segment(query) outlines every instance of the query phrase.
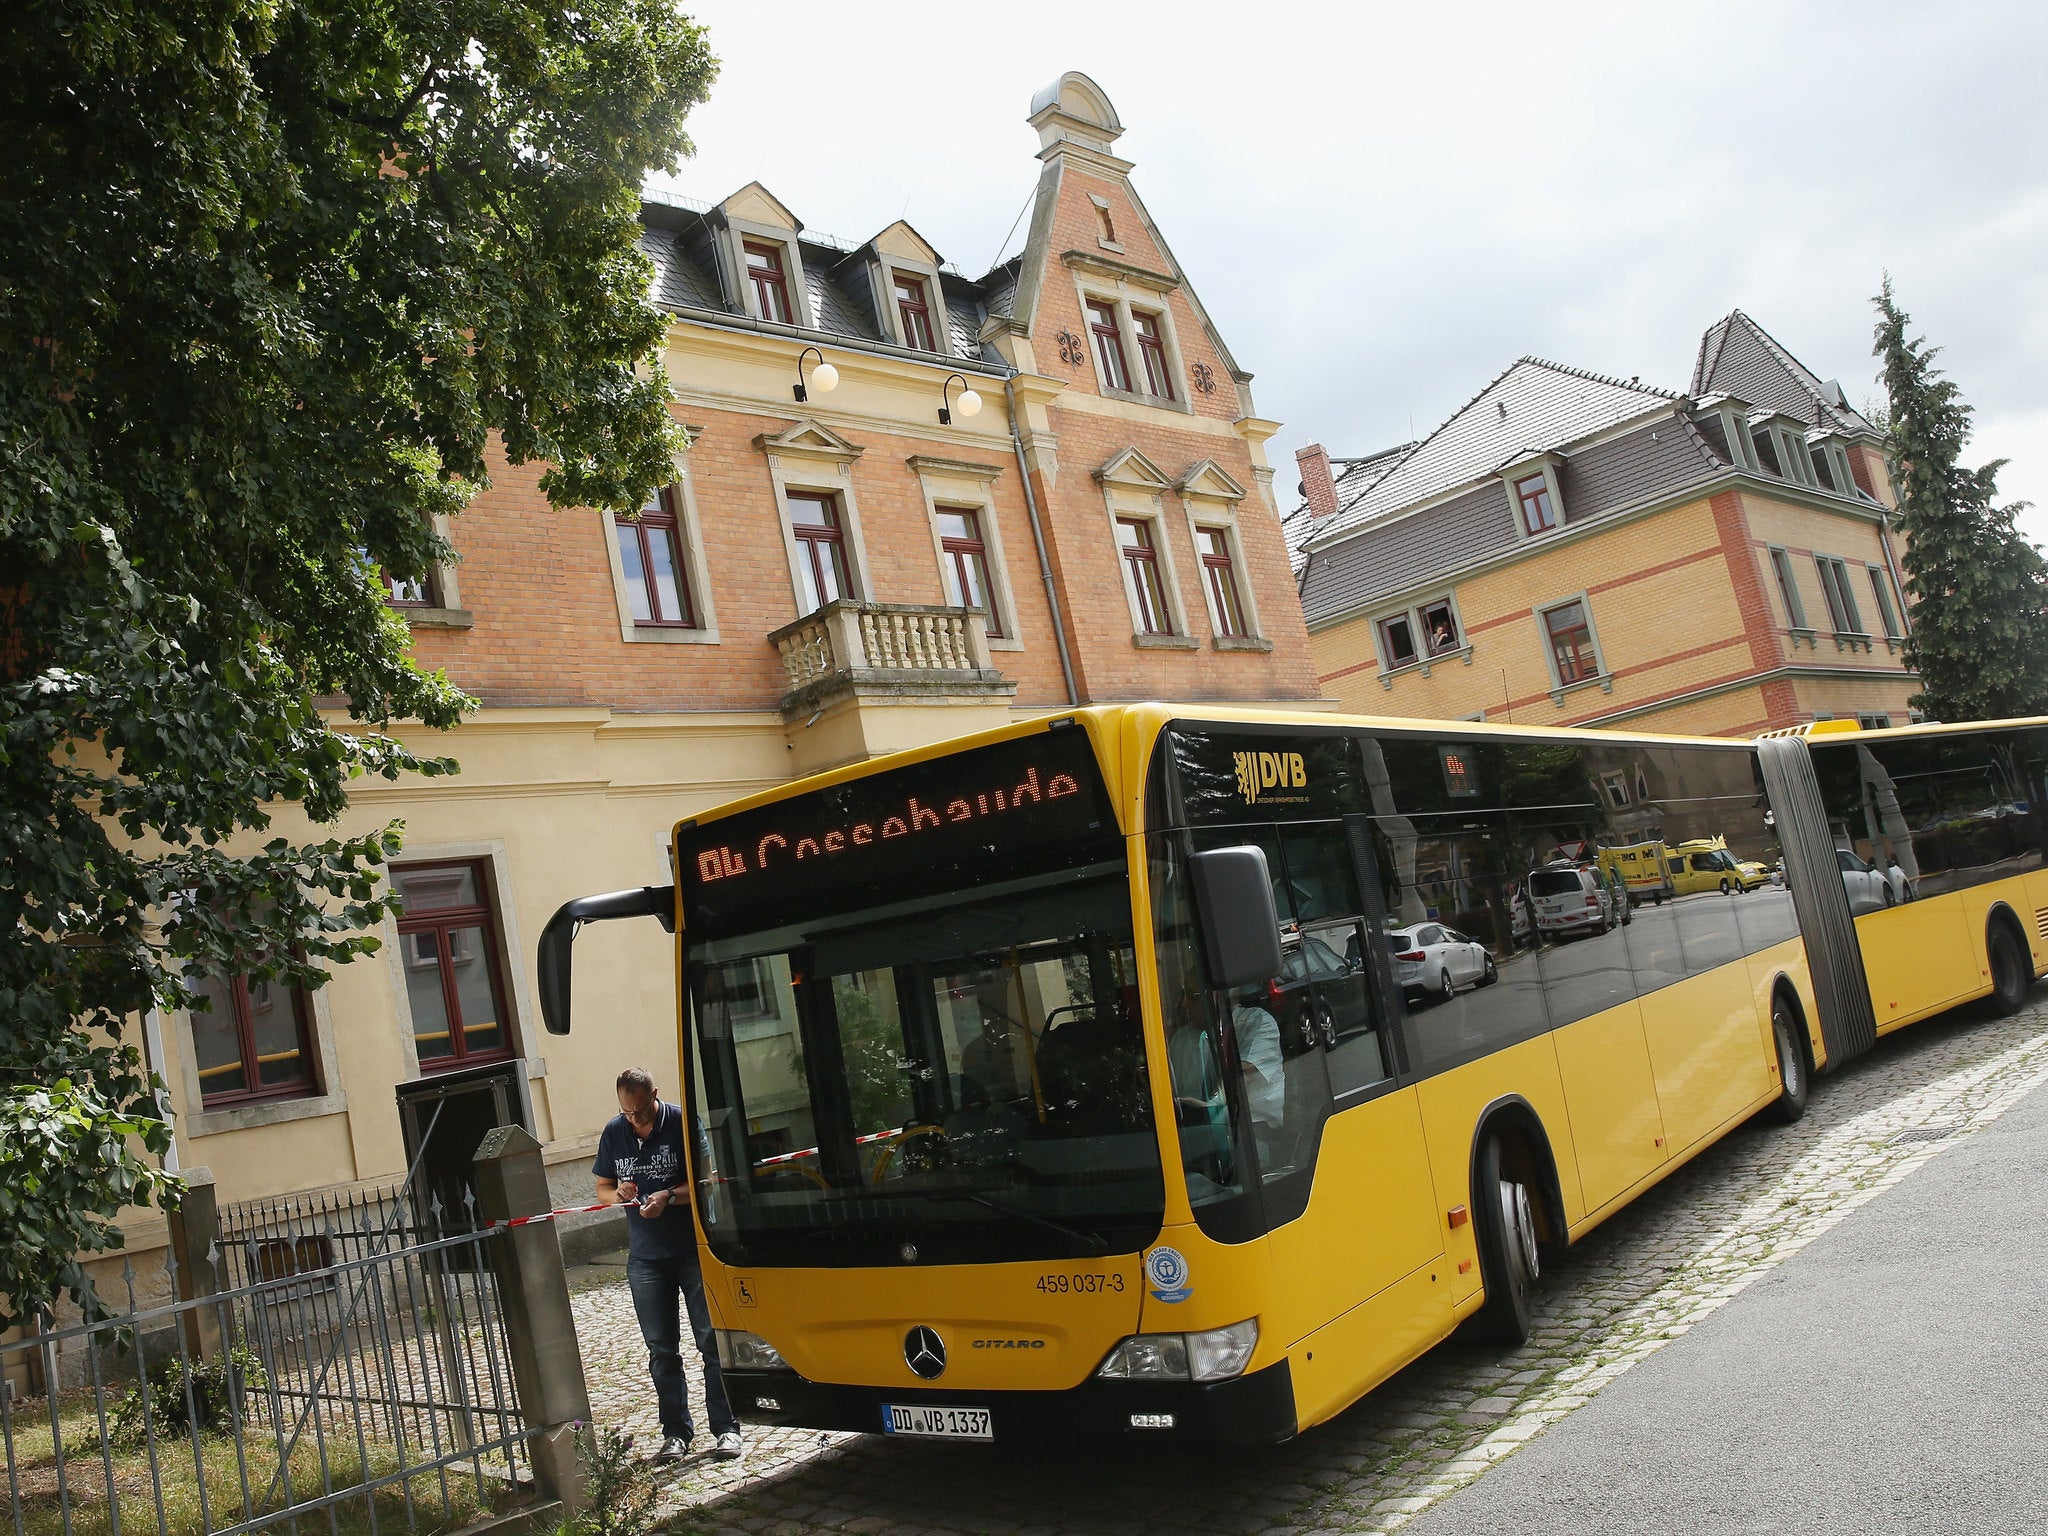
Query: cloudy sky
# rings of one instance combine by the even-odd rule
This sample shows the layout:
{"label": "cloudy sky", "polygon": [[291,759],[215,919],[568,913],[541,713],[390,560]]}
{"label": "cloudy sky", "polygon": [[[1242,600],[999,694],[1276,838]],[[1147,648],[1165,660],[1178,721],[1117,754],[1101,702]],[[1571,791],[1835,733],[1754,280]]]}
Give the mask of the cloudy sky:
{"label": "cloudy sky", "polygon": [[1704,327],[1739,306],[1854,402],[1876,398],[1869,301],[1884,270],[1978,413],[1972,460],[2006,456],[2005,497],[2036,502],[2022,526],[2048,542],[2048,153],[2048,5],[2020,4],[1434,6],[1050,3],[1027,7],[871,6],[684,0],[710,30],[724,73],[692,127],[699,151],[672,187],[713,200],[758,176],[811,227],[858,241],[905,215],[959,268],[977,275],[996,259],[1034,184],[1036,139],[1023,121],[1033,91],[1068,67],[1087,71],[1118,105],[1137,188],[1282,433],[1270,448],[1289,491],[1293,449],[1317,439],[1338,456],[1368,453],[1429,429],[1522,353],[1683,390]]}

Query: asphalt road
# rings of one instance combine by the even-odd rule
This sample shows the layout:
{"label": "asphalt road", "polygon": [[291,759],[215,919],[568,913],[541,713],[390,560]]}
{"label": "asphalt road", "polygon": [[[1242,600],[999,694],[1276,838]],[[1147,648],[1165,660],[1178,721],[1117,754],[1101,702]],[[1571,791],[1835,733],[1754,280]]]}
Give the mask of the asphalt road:
{"label": "asphalt road", "polygon": [[1772,1532],[2036,1533],[2048,1530],[2048,1140],[2048,1087],[1966,1136],[1790,1258],[1502,1463],[1410,1522],[1406,1536],[1619,1532],[1711,1536]]}

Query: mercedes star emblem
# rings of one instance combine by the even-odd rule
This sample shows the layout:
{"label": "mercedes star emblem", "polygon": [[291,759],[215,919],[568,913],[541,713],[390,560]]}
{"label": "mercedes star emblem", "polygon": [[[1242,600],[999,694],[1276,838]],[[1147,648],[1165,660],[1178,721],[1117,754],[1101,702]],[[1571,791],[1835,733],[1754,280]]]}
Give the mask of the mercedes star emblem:
{"label": "mercedes star emblem", "polygon": [[935,1379],[944,1372],[946,1364],[946,1352],[944,1342],[936,1331],[928,1326],[921,1325],[910,1330],[904,1341],[904,1356],[911,1370],[919,1377],[926,1380]]}

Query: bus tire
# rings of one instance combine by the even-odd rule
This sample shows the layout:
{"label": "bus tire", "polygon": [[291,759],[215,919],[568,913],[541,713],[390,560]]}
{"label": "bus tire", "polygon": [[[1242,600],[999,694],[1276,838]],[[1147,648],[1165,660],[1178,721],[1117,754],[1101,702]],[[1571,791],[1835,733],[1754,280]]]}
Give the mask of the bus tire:
{"label": "bus tire", "polygon": [[1475,1225],[1485,1300],[1476,1320],[1482,1338],[1515,1346],[1524,1343],[1531,1332],[1534,1288],[1540,1276],[1539,1246],[1528,1187],[1506,1173],[1499,1135],[1489,1134],[1480,1154],[1472,1203],[1478,1216]]}
{"label": "bus tire", "polygon": [[2015,935],[2010,923],[1994,918],[1987,935],[1987,953],[1992,979],[1992,990],[1986,1000],[1986,1008],[1993,1017],[2004,1017],[2015,1013],[2026,1003],[2032,980],[2031,964],[2024,945]]}
{"label": "bus tire", "polygon": [[1799,1038],[1800,1025],[1792,1006],[1781,992],[1773,996],[1771,1015],[1773,1039],[1781,1088],[1780,1096],[1770,1107],[1771,1116],[1780,1123],[1791,1124],[1803,1117],[1807,1106],[1810,1084],[1810,1076]]}

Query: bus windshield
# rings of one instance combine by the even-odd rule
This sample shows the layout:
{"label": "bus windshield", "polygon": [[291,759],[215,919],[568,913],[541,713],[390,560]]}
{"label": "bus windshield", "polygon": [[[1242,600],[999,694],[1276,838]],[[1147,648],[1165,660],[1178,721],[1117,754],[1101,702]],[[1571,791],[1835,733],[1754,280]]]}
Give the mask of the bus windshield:
{"label": "bus windshield", "polygon": [[[1068,1257],[1137,1250],[1158,1235],[1164,1188],[1145,1068],[1125,857],[1091,760],[1062,743],[1057,764],[1043,757],[1044,736],[999,744],[990,762],[962,767],[963,755],[839,786],[841,804],[778,803],[769,833],[736,817],[703,829],[734,860],[778,837],[801,843],[813,816],[850,830],[840,847],[853,853],[828,880],[821,836],[818,887],[785,884],[772,925],[726,933],[758,905],[736,892],[705,893],[699,922],[685,889],[692,1107],[697,1119],[699,1208],[715,1252],[728,1263],[840,1266]],[[899,849],[920,810],[951,806],[970,816],[928,827],[929,847]],[[962,778],[1004,786],[1001,811],[978,812],[983,795],[948,795]],[[895,806],[906,832],[889,843],[852,841],[852,827],[887,824]],[[1029,796],[1070,784],[1071,806]]]}

